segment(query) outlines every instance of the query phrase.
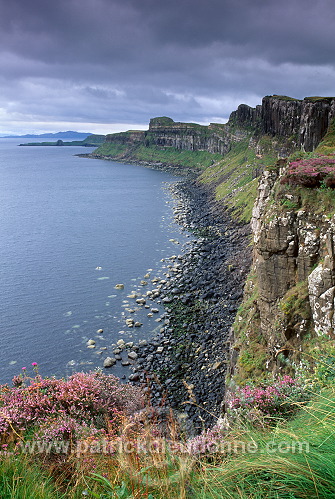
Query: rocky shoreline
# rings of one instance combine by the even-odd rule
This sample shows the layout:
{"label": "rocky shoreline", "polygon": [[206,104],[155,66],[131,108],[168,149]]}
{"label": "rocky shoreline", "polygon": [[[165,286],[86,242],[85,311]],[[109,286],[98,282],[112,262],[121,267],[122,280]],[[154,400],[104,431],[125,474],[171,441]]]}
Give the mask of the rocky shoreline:
{"label": "rocky shoreline", "polygon": [[160,285],[158,302],[163,304],[166,308],[160,333],[147,342],[142,342],[134,348],[132,372],[128,380],[143,386],[152,406],[170,407],[177,411],[181,417],[188,421],[188,429],[196,433],[209,426],[221,415],[225,391],[225,379],[230,353],[230,330],[243,294],[243,287],[251,262],[251,249],[249,245],[250,226],[237,224],[213,200],[208,192],[194,180],[188,178],[171,186],[172,194],[178,201],[175,211],[176,220],[186,229],[192,232],[196,237],[195,241],[190,241],[184,254],[170,256],[170,270],[167,278]]}
{"label": "rocky shoreline", "polygon": [[225,379],[230,357],[231,328],[239,305],[242,299],[244,285],[251,263],[250,226],[234,221],[224,207],[214,200],[212,192],[198,182],[196,171],[162,163],[140,162],[127,158],[120,159],[98,156],[91,153],[80,157],[110,160],[135,164],[179,175],[183,178],[169,187],[176,204],[174,211],[175,221],[194,235],[194,239],[186,244],[181,254],[171,255],[167,262],[167,271],[163,280],[153,283],[154,288],[139,296],[127,296],[136,300],[136,305],[145,306],[152,315],[156,312],[155,303],[164,305],[165,313],[156,319],[161,325],[160,332],[148,341],[144,340],[137,344],[127,343],[120,339],[114,347],[113,353],[115,357],[105,359],[104,367],[112,367],[118,359],[131,370],[129,381],[143,387],[151,406],[160,409],[163,413],[171,407],[183,422],[188,434],[196,434],[213,424],[222,415],[225,392]]}
{"label": "rocky shoreline", "polygon": [[114,161],[119,163],[140,165],[141,166],[148,168],[167,172],[177,176],[186,177],[191,179],[195,179],[199,173],[199,169],[190,167],[180,166],[173,164],[161,162],[156,162],[141,160],[135,160],[130,156],[111,157],[106,155],[97,154],[93,153],[82,153],[75,155],[82,158],[91,159],[99,159],[107,161]]}

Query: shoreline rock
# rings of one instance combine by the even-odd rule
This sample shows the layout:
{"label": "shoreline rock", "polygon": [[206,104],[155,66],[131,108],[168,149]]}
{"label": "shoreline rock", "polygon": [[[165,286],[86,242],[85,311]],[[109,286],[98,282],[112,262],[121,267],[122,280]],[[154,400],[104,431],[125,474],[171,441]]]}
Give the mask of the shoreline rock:
{"label": "shoreline rock", "polygon": [[[122,366],[129,366],[131,373],[128,377],[129,382],[142,386],[152,406],[167,406],[178,412],[186,422],[185,427],[190,434],[196,434],[213,425],[222,414],[225,391],[225,378],[229,362],[231,329],[239,305],[242,300],[245,281],[251,266],[250,225],[235,222],[225,208],[213,199],[213,194],[196,180],[199,172],[194,170],[167,164],[136,161],[131,158],[112,158],[91,154],[81,156],[124,163],[130,163],[168,172],[183,177],[180,181],[170,185],[170,190],[177,203],[174,213],[176,222],[198,238],[194,241],[190,241],[184,254],[170,256],[170,270],[159,284],[159,292],[148,295],[148,299],[164,304],[166,312],[158,335],[133,347],[136,353],[131,360],[122,360]],[[145,305],[146,299],[138,298],[136,302]]]}
{"label": "shoreline rock", "polygon": [[150,403],[155,406],[167,405],[184,414],[191,432],[197,433],[205,427],[212,425],[221,414],[225,391],[225,378],[229,356],[229,344],[230,330],[243,294],[244,283],[251,264],[251,249],[249,245],[250,227],[233,221],[220,205],[214,202],[210,194],[195,181],[188,178],[170,186],[172,194],[179,201],[175,211],[175,217],[178,223],[198,237],[194,242],[190,241],[186,253],[171,257],[170,278],[161,286],[159,299],[165,306],[166,312],[160,332],[145,345],[138,346],[136,363],[128,380],[141,385],[150,395]]}

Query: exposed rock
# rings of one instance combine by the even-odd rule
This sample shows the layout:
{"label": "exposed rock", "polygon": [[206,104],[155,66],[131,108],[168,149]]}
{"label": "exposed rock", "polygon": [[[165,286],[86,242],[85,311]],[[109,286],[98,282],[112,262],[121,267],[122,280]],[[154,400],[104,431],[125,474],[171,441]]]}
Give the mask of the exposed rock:
{"label": "exposed rock", "polygon": [[116,363],[116,359],[111,357],[107,357],[104,361],[102,366],[106,368],[111,367]]}
{"label": "exposed rock", "polygon": [[114,290],[115,289],[121,290],[124,289],[124,284],[117,284],[114,286]]}
{"label": "exposed rock", "polygon": [[[335,251],[335,218],[302,210],[298,211],[285,209],[269,202],[271,195],[282,172],[281,167],[277,173],[265,171],[259,182],[259,194],[253,210],[252,226],[254,239],[253,258],[253,276],[246,288],[246,299],[257,289],[256,297],[248,313],[259,321],[259,330],[268,359],[267,364],[268,369],[275,369],[277,364],[277,354],[286,350],[299,349],[304,335],[312,327],[315,333],[333,336],[335,329]],[[303,309],[292,314],[296,300],[301,300],[306,292],[306,302]],[[257,330],[257,325],[251,326],[251,330]]]}
{"label": "exposed rock", "polygon": [[261,114],[262,120],[262,131],[266,134],[281,137],[295,137],[295,145],[297,149],[302,149],[306,151],[313,151],[325,134],[331,121],[335,116],[335,98],[321,98],[317,99],[308,97],[303,100],[292,99],[280,96],[269,96],[263,98]]}

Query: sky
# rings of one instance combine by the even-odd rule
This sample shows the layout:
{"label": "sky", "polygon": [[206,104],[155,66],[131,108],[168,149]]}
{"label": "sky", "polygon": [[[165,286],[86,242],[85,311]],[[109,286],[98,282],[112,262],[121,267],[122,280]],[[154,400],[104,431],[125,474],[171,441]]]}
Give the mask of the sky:
{"label": "sky", "polygon": [[0,0],[0,135],[49,132],[72,130],[104,134],[130,129],[147,129],[150,118],[157,116],[169,116],[175,120],[207,124],[211,122],[224,123],[240,103],[257,106],[264,96],[276,94],[300,98],[316,95],[335,96],[335,0],[21,0]]}

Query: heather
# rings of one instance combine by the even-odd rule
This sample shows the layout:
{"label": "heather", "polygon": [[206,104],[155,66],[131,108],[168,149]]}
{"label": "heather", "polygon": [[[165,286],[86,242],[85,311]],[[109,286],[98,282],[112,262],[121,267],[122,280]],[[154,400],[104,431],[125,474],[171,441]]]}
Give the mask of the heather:
{"label": "heather", "polygon": [[335,188],[335,161],[334,157],[319,155],[315,157],[304,159],[298,159],[289,163],[286,174],[282,177],[281,182],[283,184],[287,184],[293,186],[301,186],[309,188],[318,187],[324,187]]}
{"label": "heather", "polygon": [[333,431],[335,420],[335,386],[333,382],[331,359],[320,359],[315,369],[311,369],[302,376],[271,376],[260,384],[251,384],[234,388],[227,402],[228,413],[211,428],[205,428],[200,435],[189,437],[177,415],[167,408],[150,406],[148,399],[144,399],[140,389],[120,382],[116,377],[99,372],[77,373],[66,379],[42,378],[35,364],[33,376],[28,376],[26,369],[13,380],[13,386],[1,386],[1,424],[0,495],[4,498],[42,497],[56,499],[99,498],[195,499],[206,498],[281,498],[290,499],[310,497],[331,498],[335,493],[333,478],[335,471],[335,438]]}
{"label": "heather", "polygon": [[71,440],[72,444],[89,435],[107,434],[112,427],[113,432],[121,416],[125,416],[143,407],[143,398],[139,389],[132,386],[123,384],[113,375],[106,375],[99,372],[84,373],[80,372],[74,374],[67,379],[44,378],[39,374],[35,363],[33,377],[29,377],[24,367],[23,374],[12,379],[14,386],[2,385],[0,389],[1,404],[0,421],[0,428],[1,440],[5,445],[9,438],[15,441],[21,441],[27,433],[31,436],[44,440]]}
{"label": "heather", "polygon": [[284,376],[278,377],[260,385],[254,386],[247,385],[242,387],[238,387],[228,401],[228,410],[231,417],[248,420],[255,420],[255,418],[260,418],[264,421],[267,419],[269,423],[277,418],[288,418],[295,414],[300,406],[299,404],[307,401],[310,397],[309,392],[306,388],[304,379],[300,378],[293,378],[285,374]]}

